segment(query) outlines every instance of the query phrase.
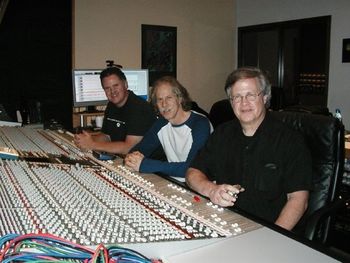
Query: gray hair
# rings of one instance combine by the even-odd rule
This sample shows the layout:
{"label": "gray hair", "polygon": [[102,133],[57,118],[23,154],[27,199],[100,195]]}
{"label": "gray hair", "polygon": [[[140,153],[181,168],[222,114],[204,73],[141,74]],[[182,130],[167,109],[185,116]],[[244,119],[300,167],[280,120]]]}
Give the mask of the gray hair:
{"label": "gray hair", "polygon": [[267,109],[270,105],[271,95],[271,85],[266,75],[263,71],[258,68],[252,67],[243,67],[237,69],[230,74],[227,78],[225,85],[225,91],[229,97],[229,94],[231,89],[237,81],[244,79],[256,78],[258,80],[259,86],[260,91],[266,96],[267,96],[267,100],[265,106]]}
{"label": "gray hair", "polygon": [[191,100],[188,91],[182,86],[180,82],[173,77],[171,76],[165,76],[161,78],[157,80],[156,80],[153,86],[151,94],[151,101],[155,108],[157,106],[157,102],[156,93],[158,87],[162,84],[166,83],[170,85],[172,89],[172,91],[176,96],[177,98],[181,99],[181,104],[183,111],[187,111],[191,110]]}

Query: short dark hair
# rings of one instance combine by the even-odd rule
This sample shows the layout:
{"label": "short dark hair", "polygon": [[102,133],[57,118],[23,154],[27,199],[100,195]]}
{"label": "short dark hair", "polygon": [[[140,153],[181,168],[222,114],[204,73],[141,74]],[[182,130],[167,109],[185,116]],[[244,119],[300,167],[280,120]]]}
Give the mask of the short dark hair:
{"label": "short dark hair", "polygon": [[124,74],[120,68],[116,67],[112,66],[114,67],[108,67],[105,69],[100,73],[100,79],[102,84],[102,82],[103,78],[107,77],[111,75],[115,75],[119,77],[121,80],[126,81],[127,81],[125,74]]}
{"label": "short dark hair", "polygon": [[157,106],[157,102],[156,93],[158,87],[162,84],[167,83],[172,87],[172,91],[177,97],[182,99],[181,102],[182,110],[187,111],[191,110],[192,105],[191,103],[192,101],[187,90],[182,85],[179,81],[175,78],[171,76],[164,76],[154,82],[151,94],[151,100],[152,104],[156,107]]}
{"label": "short dark hair", "polygon": [[259,88],[262,93],[267,96],[266,107],[270,107],[271,93],[271,85],[265,72],[258,68],[252,67],[241,67],[232,72],[227,78],[225,85],[225,91],[228,96],[230,95],[229,92],[230,90],[234,85],[237,81],[244,79],[256,78],[257,79],[259,84]]}

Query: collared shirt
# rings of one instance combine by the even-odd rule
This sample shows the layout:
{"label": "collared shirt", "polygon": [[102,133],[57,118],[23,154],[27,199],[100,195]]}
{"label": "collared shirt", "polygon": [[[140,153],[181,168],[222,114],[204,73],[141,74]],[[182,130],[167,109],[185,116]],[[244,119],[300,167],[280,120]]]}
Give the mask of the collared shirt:
{"label": "collared shirt", "polygon": [[312,172],[311,165],[311,158],[309,150],[305,144],[301,135],[295,131],[290,129],[284,124],[267,113],[262,123],[253,136],[248,137],[243,134],[241,125],[238,120],[233,120],[218,127],[210,137],[206,145],[190,166],[200,170],[209,177],[209,179],[217,182],[217,184],[239,184],[246,189],[240,194],[235,206],[247,212],[271,222],[276,220],[287,200],[287,193],[303,190],[307,190],[311,189]]}

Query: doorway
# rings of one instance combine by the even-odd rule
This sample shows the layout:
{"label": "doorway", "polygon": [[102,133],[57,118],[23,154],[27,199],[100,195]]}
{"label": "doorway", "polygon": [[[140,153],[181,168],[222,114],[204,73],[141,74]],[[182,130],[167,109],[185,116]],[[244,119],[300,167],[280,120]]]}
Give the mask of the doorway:
{"label": "doorway", "polygon": [[238,28],[238,66],[253,66],[258,67],[267,72],[272,86],[272,92],[271,109],[277,110],[296,105],[318,107],[323,108],[327,108],[328,84],[329,58],[330,28],[331,16],[319,17],[266,24],[243,27]]}

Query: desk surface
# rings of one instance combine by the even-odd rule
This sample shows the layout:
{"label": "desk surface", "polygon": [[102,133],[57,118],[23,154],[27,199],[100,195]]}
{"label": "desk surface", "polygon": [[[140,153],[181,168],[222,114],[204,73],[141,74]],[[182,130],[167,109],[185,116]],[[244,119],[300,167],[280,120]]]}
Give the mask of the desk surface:
{"label": "desk surface", "polygon": [[316,262],[320,263],[325,262],[340,262],[332,258],[303,244],[276,232],[268,228],[264,227],[244,235],[233,238],[228,238],[216,243],[203,247],[198,248],[181,254],[169,256],[165,261],[170,263],[174,262],[199,262],[203,263],[222,262],[228,262],[228,260],[238,260],[241,262],[285,262]]}
{"label": "desk surface", "polygon": [[259,262],[278,263],[313,262],[322,263],[341,262],[331,257],[266,227],[264,227],[237,237],[215,239],[201,240],[180,241],[156,243],[140,244],[131,244],[125,246],[136,250],[149,257],[162,259],[164,263],[186,263],[199,262],[203,263],[224,262]]}

